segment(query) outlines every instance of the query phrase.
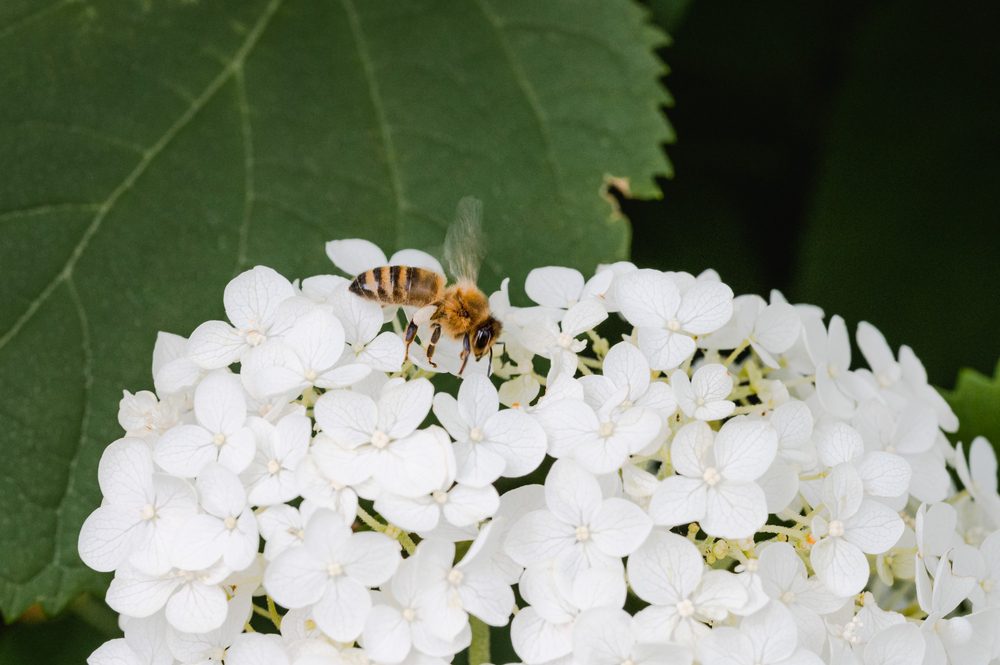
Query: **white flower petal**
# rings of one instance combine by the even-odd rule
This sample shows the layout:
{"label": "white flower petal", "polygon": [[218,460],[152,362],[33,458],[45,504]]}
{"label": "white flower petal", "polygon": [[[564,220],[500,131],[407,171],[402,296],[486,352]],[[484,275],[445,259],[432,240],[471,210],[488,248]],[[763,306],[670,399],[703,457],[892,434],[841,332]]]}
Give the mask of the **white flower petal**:
{"label": "white flower petal", "polygon": [[601,505],[602,497],[600,487],[596,479],[579,465],[571,460],[557,460],[551,468],[545,482],[545,495],[548,508],[558,519],[573,526],[584,525],[590,522],[596,512]]}
{"label": "white flower petal", "polygon": [[223,298],[228,319],[238,328],[245,330],[266,330],[274,320],[278,306],[285,300],[294,296],[295,291],[290,282],[271,268],[263,266],[257,266],[242,273],[227,284]]}
{"label": "white flower petal", "polygon": [[321,429],[335,441],[347,447],[355,447],[369,441],[377,426],[378,408],[370,397],[355,392],[344,390],[335,390],[323,394],[317,401],[314,408],[315,418]]}
{"label": "white flower petal", "polygon": [[729,538],[751,538],[757,530],[766,522],[767,516],[766,498],[763,491],[757,484],[750,482],[736,482],[726,480],[708,489],[705,514],[700,523],[705,532],[716,537]]}
{"label": "white flower petal", "polygon": [[249,348],[244,338],[228,324],[222,321],[208,321],[198,326],[191,334],[188,346],[188,357],[200,367],[206,369],[221,369],[239,360],[245,349]]}
{"label": "white flower petal", "polygon": [[886,505],[874,500],[865,499],[861,503],[856,513],[845,522],[845,529],[844,538],[855,545],[863,551],[872,554],[879,554],[886,551],[896,544],[903,532],[904,524],[898,514]]}
{"label": "white flower petal", "polygon": [[289,656],[279,636],[270,634],[254,633],[244,633],[239,635],[226,652],[226,665],[290,665]]}
{"label": "white flower petal", "polygon": [[116,569],[131,555],[135,541],[143,528],[140,511],[133,507],[106,505],[97,509],[87,518],[82,526],[78,539],[78,550],[81,558],[88,567],[101,572],[110,572]]}
{"label": "white flower petal", "polygon": [[674,605],[690,595],[700,582],[704,569],[704,562],[695,545],[682,536],[664,531],[654,530],[643,545],[630,556],[627,563],[628,581],[634,593],[645,601],[658,605]]}
{"label": "white flower petal", "polygon": [[718,470],[726,479],[740,481],[751,481],[761,476],[770,466],[777,452],[777,434],[767,421],[753,420],[746,418],[735,418],[725,423],[716,436],[713,449]]}
{"label": "white flower petal", "polygon": [[649,514],[655,524],[669,526],[674,526],[700,520],[705,517],[707,505],[707,486],[701,478],[689,478],[681,476],[671,476],[662,481],[651,497],[649,507]]}
{"label": "white flower petal", "polygon": [[830,537],[822,539],[812,547],[810,560],[817,575],[827,588],[835,594],[842,597],[851,596],[861,591],[867,582],[870,570],[868,560],[859,548],[843,539]]}
{"label": "white flower petal", "polygon": [[604,552],[613,556],[624,557],[632,553],[644,542],[652,527],[651,519],[636,505],[626,500],[617,498],[609,498],[604,501],[593,515],[589,525],[590,535],[596,545]]}
{"label": "white flower petal", "polygon": [[383,391],[378,403],[378,427],[392,438],[405,437],[415,430],[426,417],[431,408],[434,392],[433,385],[426,379],[421,378],[386,387]]}
{"label": "white flower petal", "polygon": [[442,509],[445,518],[452,524],[460,527],[473,525],[493,515],[499,506],[499,496],[496,489],[491,485],[483,487],[473,487],[459,484],[448,492],[447,500]]}
{"label": "white flower petal", "polygon": [[154,457],[157,464],[169,473],[180,477],[191,478],[195,477],[205,465],[217,459],[218,451],[212,440],[212,435],[204,428],[194,425],[177,425],[163,434],[154,449]]}
{"label": "white flower petal", "polygon": [[891,626],[882,630],[873,637],[865,647],[864,652],[864,665],[906,665],[923,662],[926,647],[923,635],[917,625],[910,623],[904,623]]}
{"label": "white flower petal", "polygon": [[353,277],[375,267],[386,265],[388,262],[384,253],[372,242],[362,239],[346,239],[327,242],[325,247],[327,255],[337,268],[346,274]]}
{"label": "white flower petal", "polygon": [[275,601],[285,607],[291,609],[305,607],[317,601],[322,595],[328,580],[328,575],[324,565],[303,546],[294,546],[281,553],[266,569],[263,581],[263,585]]}
{"label": "white flower petal", "polygon": [[367,656],[375,662],[392,664],[402,662],[411,651],[411,638],[409,625],[396,608],[385,605],[376,605],[369,613],[363,631],[362,640]]}
{"label": "white flower petal", "polygon": [[313,617],[320,629],[334,640],[341,642],[351,642],[361,634],[369,611],[372,605],[369,593],[362,585],[348,577],[340,576],[326,586],[325,591],[313,608]]}
{"label": "white flower petal", "polygon": [[181,586],[166,603],[166,617],[171,626],[180,631],[191,633],[211,631],[221,626],[226,619],[228,606],[226,594],[221,587],[197,582],[190,582]]}
{"label": "white flower petal", "polygon": [[194,411],[199,424],[212,433],[230,434],[242,427],[247,417],[247,409],[245,395],[239,380],[235,375],[220,371],[208,375],[196,388],[194,399]]}
{"label": "white flower petal", "polygon": [[659,328],[642,327],[638,329],[637,342],[638,346],[649,362],[651,369],[664,371],[674,369],[692,355],[696,349],[696,344],[694,340],[686,335]]}
{"label": "white flower petal", "polygon": [[732,316],[733,310],[733,293],[730,287],[720,282],[699,282],[687,290],[683,295],[682,301],[677,313],[677,319],[682,322],[683,327],[686,332],[697,335],[703,335],[717,330],[727,323]]}
{"label": "white flower petal", "polygon": [[522,566],[554,559],[574,546],[575,540],[574,528],[561,521],[547,510],[536,510],[528,513],[515,522],[507,536],[504,546],[505,553]]}
{"label": "white flower petal", "polygon": [[540,305],[565,309],[570,307],[579,300],[584,287],[584,278],[580,272],[571,268],[552,266],[540,268],[535,268],[528,273],[525,284],[525,291],[529,298]]}
{"label": "white flower petal", "polygon": [[615,280],[615,298],[623,316],[634,326],[642,328],[661,328],[677,318],[677,311],[681,303],[680,293],[674,280],[669,276],[655,270],[637,270]]}

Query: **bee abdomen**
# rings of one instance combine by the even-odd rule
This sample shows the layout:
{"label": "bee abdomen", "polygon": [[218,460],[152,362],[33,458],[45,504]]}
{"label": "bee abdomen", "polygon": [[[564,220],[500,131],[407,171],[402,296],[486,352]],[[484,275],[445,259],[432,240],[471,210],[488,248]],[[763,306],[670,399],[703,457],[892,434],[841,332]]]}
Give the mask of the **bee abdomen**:
{"label": "bee abdomen", "polygon": [[390,304],[422,306],[435,301],[443,290],[445,281],[443,276],[431,270],[405,266],[381,266],[370,270],[357,276],[348,287],[350,291],[362,297],[384,304]]}

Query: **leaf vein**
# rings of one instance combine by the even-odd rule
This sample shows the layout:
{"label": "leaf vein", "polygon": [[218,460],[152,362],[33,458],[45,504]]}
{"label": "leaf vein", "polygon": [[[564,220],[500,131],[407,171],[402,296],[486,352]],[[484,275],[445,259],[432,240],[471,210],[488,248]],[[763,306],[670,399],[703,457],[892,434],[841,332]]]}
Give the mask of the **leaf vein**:
{"label": "leaf vein", "polygon": [[271,0],[243,43],[229,62],[196,99],[151,147],[144,152],[140,160],[101,205],[61,270],[29,305],[25,311],[0,338],[0,351],[4,348],[34,316],[59,285],[72,275],[74,268],[94,236],[99,230],[104,220],[124,194],[129,191],[154,161],[172,141],[198,114],[242,65],[273,16],[281,5],[282,0]]}

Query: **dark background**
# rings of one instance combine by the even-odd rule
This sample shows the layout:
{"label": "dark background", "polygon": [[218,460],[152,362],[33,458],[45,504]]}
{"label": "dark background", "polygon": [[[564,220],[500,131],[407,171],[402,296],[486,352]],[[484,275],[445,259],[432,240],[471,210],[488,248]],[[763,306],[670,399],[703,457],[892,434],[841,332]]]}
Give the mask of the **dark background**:
{"label": "dark background", "polygon": [[1000,191],[1000,47],[997,36],[1000,14],[995,4],[917,1],[865,2],[652,1],[654,16],[673,35],[673,44],[660,53],[672,72],[664,79],[676,102],[667,112],[679,138],[667,150],[676,174],[662,183],[663,201],[622,203],[634,226],[633,257],[638,264],[696,272],[714,266],[737,293],[780,289],[794,302],[811,302],[844,316],[851,330],[862,319],[882,329],[893,347],[908,343],[925,362],[931,383],[950,388],[960,367],[969,366],[991,374],[1000,354],[1000,287],[998,195]]}
{"label": "dark background", "polygon": [[[672,71],[664,80],[677,103],[666,112],[679,138],[666,150],[676,169],[673,179],[660,181],[665,196],[659,201],[621,201],[634,226],[633,257],[638,264],[696,272],[714,266],[737,293],[780,289],[794,301],[812,302],[846,318],[850,326],[867,319],[883,330],[893,346],[908,342],[926,363],[932,384],[951,388],[960,366],[991,373],[1000,355],[1000,319],[997,192],[1000,188],[1000,106],[994,94],[1000,79],[999,11],[995,5],[941,3],[928,0],[877,2],[742,2],[738,0],[649,0],[655,18],[674,38],[661,55]],[[61,618],[38,626],[25,622],[5,627],[0,637],[0,664],[25,662],[80,663],[112,631],[107,613],[86,599]],[[493,662],[514,660],[497,631]]]}

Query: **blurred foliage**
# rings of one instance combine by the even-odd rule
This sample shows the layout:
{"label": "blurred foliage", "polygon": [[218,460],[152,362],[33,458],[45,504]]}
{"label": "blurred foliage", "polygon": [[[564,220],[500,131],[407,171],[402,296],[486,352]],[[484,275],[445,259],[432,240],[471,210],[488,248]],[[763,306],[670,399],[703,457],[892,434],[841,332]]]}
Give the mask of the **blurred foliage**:
{"label": "blurred foliage", "polygon": [[944,392],[945,397],[958,417],[960,425],[958,432],[951,438],[955,441],[964,442],[966,451],[970,442],[977,436],[985,436],[994,447],[1000,449],[1000,363],[999,361],[992,377],[967,368],[960,371],[954,390]]}

